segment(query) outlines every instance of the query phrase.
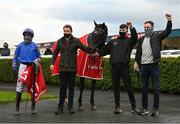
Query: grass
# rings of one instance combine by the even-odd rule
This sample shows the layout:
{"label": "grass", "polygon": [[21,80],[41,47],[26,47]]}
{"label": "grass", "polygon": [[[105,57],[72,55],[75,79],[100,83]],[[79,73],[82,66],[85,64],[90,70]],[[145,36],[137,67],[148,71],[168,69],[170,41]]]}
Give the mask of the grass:
{"label": "grass", "polygon": [[[0,91],[0,104],[6,104],[11,102],[15,102],[16,96],[16,92],[14,91]],[[42,96],[41,97],[40,99],[48,99],[57,98],[57,96],[46,93]],[[29,94],[30,93],[24,92],[22,95],[22,96],[21,100],[24,101],[27,99],[27,94],[28,96],[28,100],[32,99],[31,98]]]}

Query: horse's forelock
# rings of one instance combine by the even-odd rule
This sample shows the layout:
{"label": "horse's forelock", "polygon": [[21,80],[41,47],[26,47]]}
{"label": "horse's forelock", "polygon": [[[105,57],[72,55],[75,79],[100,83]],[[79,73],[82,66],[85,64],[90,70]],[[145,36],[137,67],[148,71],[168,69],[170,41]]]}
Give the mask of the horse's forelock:
{"label": "horse's forelock", "polygon": [[[98,24],[95,22],[94,21],[95,27],[95,28],[93,32],[89,34],[91,35],[88,36],[88,45],[93,46],[97,48],[101,48],[105,43],[107,37],[108,31],[108,29],[106,25],[104,24],[106,23]],[[98,33],[98,34],[97,36],[97,32],[101,31],[100,32],[102,33]],[[102,35],[103,34],[105,35]]]}
{"label": "horse's forelock", "polygon": [[95,31],[97,29],[101,29],[106,32],[106,35],[108,33],[108,29],[106,25],[105,24],[105,23],[101,24],[96,24],[95,27]]}

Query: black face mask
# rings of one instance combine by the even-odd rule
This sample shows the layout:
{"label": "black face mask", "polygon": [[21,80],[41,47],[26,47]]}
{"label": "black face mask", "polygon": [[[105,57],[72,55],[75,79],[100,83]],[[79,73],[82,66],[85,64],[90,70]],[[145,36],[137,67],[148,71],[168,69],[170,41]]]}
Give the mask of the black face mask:
{"label": "black face mask", "polygon": [[6,45],[3,46],[6,48],[8,48],[8,46]]}
{"label": "black face mask", "polygon": [[122,38],[123,37],[126,35],[126,32],[119,32],[119,34]]}
{"label": "black face mask", "polygon": [[65,39],[66,38],[68,38],[72,35],[70,34],[64,34]]}

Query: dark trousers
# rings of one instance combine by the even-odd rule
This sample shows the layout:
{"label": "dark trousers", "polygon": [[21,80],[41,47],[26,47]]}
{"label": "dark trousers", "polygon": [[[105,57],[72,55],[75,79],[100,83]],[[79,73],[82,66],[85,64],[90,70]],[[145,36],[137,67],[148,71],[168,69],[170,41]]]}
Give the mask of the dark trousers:
{"label": "dark trousers", "polygon": [[135,108],[136,107],[136,103],[134,93],[132,86],[132,82],[130,73],[129,64],[115,64],[117,65],[112,65],[111,75],[114,89],[115,106],[116,107],[120,107],[120,79],[122,78],[124,84],[128,93],[129,99],[131,103],[132,108]]}
{"label": "dark trousers", "polygon": [[65,98],[67,94],[66,95],[67,86],[69,86],[68,99],[69,103],[69,107],[73,107],[74,90],[74,86],[76,74],[76,72],[60,72],[60,78],[59,76],[60,80],[60,86],[59,101],[59,106],[63,106]]}
{"label": "dark trousers", "polygon": [[151,78],[153,91],[154,102],[153,105],[153,109],[157,109],[159,108],[159,104],[160,88],[160,81],[159,79],[160,73],[158,64],[157,63],[155,64],[142,64],[140,67],[140,76],[142,84],[142,107],[146,109],[147,109],[148,105],[148,86],[149,78]]}

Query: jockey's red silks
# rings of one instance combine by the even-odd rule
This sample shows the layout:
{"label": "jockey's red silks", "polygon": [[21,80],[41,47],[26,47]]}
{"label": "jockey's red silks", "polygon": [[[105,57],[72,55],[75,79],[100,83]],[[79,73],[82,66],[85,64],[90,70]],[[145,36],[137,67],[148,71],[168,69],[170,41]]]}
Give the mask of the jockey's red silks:
{"label": "jockey's red silks", "polygon": [[[90,78],[88,79],[102,80],[103,78],[103,70],[102,72],[103,58],[101,57],[95,57],[91,56],[83,51],[79,49],[78,48],[77,59],[77,76],[81,77]],[[58,75],[59,73],[59,69],[60,71],[59,64],[60,56],[59,53],[54,64],[54,69],[52,71],[52,76]],[[88,35],[84,35],[84,36],[80,38],[80,40],[83,45],[88,46],[87,39]],[[52,52],[56,48],[57,42],[55,42],[52,48]]]}
{"label": "jockey's red silks", "polygon": [[[21,75],[18,81],[21,82],[25,83],[27,87],[28,91],[33,99],[33,87],[34,81],[33,83],[34,79],[34,70],[32,66],[33,65],[30,65],[26,67],[26,68]],[[39,71],[35,76],[36,76],[35,79],[35,101],[37,102],[42,95],[47,92],[47,90],[45,82],[43,75],[41,65]]]}

